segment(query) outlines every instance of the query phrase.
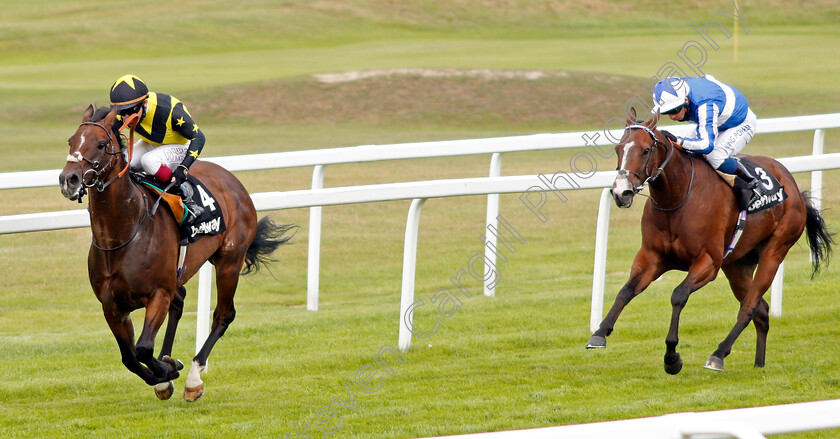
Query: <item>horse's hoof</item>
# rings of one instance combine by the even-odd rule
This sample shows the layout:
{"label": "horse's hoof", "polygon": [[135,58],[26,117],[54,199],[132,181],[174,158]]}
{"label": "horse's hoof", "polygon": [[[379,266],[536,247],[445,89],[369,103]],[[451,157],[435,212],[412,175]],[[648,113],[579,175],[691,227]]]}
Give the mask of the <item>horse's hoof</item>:
{"label": "horse's hoof", "polygon": [[194,387],[185,387],[184,395],[184,399],[188,402],[194,402],[200,398],[204,393],[204,387],[203,383],[198,386]]}
{"label": "horse's hoof", "polygon": [[681,370],[683,366],[683,361],[679,355],[677,355],[676,360],[669,363],[667,357],[664,363],[664,370],[669,374],[674,375],[678,374]]}
{"label": "horse's hoof", "polygon": [[713,355],[711,355],[703,367],[707,369],[719,371],[723,371],[724,365],[722,359]]}
{"label": "horse's hoof", "polygon": [[591,349],[606,348],[606,339],[605,337],[593,335],[590,339],[586,345],[586,349]]}
{"label": "horse's hoof", "polygon": [[156,397],[161,400],[166,400],[170,399],[174,392],[174,386],[173,381],[167,381],[169,382],[159,383],[154,386],[154,389]]}
{"label": "horse's hoof", "polygon": [[179,371],[183,369],[184,365],[180,360],[174,359],[167,355],[163,355],[165,356],[161,357],[161,361],[165,362],[173,367],[175,371]]}

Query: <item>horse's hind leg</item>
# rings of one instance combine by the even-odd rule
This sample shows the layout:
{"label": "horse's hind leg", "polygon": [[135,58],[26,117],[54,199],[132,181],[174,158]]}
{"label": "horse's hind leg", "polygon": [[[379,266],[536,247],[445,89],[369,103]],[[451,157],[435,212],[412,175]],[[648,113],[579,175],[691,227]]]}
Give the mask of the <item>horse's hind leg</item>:
{"label": "horse's hind leg", "polygon": [[[733,294],[739,302],[743,301],[752,285],[757,259],[753,256],[748,255],[743,259],[734,264],[721,267],[730,283]],[[765,363],[766,342],[769,329],[769,305],[762,297],[759,301],[755,314],[752,320],[756,330],[756,344],[755,367],[763,367]]]}
{"label": "horse's hind leg", "polygon": [[769,305],[766,300],[760,298],[756,314],[753,320],[757,334],[755,361],[754,366],[757,367],[764,367],[765,363],[765,357],[767,336],[769,329]]}
{"label": "horse's hind leg", "polygon": [[[735,341],[751,320],[756,319],[759,335],[757,343],[756,366],[764,366],[764,346],[766,342],[766,332],[769,328],[769,317],[766,318],[766,325],[762,324],[765,320],[762,311],[767,303],[761,298],[770,286],[781,263],[793,243],[777,243],[768,243],[760,257],[754,280],[741,303],[736,323],[728,335],[719,345],[717,349],[710,357],[706,363],[705,368],[716,370],[723,370],[723,359],[730,353]],[[761,334],[762,330],[765,334],[762,338]]]}
{"label": "horse's hind leg", "polygon": [[242,263],[226,263],[222,260],[217,259],[216,264],[217,303],[213,318],[210,334],[194,358],[187,378],[184,397],[189,402],[195,401],[203,395],[204,387],[200,377],[206,366],[209,355],[215,344],[223,335],[228,327],[235,317],[235,310],[233,300],[238,283]]}
{"label": "horse's hind leg", "polygon": [[659,255],[642,247],[635,257],[631,269],[631,274],[626,284],[622,287],[606,317],[602,321],[599,327],[592,335],[586,346],[587,349],[600,348],[606,348],[606,337],[610,335],[619,316],[625,306],[635,297],[647,288],[651,282],[659,277],[665,271]]}
{"label": "horse's hind leg", "polygon": [[171,302],[169,307],[167,327],[159,356],[159,360],[170,356],[178,324],[183,312],[183,308],[186,291],[185,287],[182,286],[177,288],[176,293]]}

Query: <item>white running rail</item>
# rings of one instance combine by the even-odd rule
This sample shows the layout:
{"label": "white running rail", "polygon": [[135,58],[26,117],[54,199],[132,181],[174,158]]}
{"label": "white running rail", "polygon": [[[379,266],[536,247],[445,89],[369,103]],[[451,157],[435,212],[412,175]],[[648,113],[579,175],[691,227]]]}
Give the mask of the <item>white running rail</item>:
{"label": "white running rail", "polygon": [[447,436],[426,439],[587,439],[719,439],[726,438],[749,439],[764,439],[766,435],[787,434],[840,428],[840,399],[706,412],[677,413],[654,417],[575,425]]}
{"label": "white running rail", "polygon": [[[421,142],[387,145],[367,145],[351,147],[209,158],[201,159],[216,163],[231,171],[261,170],[308,166],[313,166],[312,189],[322,188],[326,165],[481,154],[491,154],[489,177],[500,177],[503,153],[510,152],[590,147],[595,148],[597,137],[618,139],[623,133],[621,129],[601,132],[579,132],[529,135],[493,138]],[[823,154],[824,129],[840,127],[840,113],[763,119],[758,120],[757,129],[758,133],[771,133],[815,130],[813,154]],[[321,230],[321,206],[312,206],[310,212],[309,247],[307,283],[307,310],[318,311],[319,287]],[[0,189],[10,189],[52,186],[56,184],[59,169],[39,171],[0,173]],[[498,228],[497,219],[499,208],[499,199],[497,194],[488,194],[486,230]],[[485,254],[486,270],[490,269],[495,262],[496,255],[491,251],[497,244],[495,235],[489,232],[486,236]],[[812,175],[812,191],[819,205],[821,186],[821,171],[815,171]],[[781,293],[771,297],[771,313],[778,316],[781,312]],[[661,127],[677,134],[687,134],[694,128],[689,125]],[[484,285],[484,294],[491,297],[495,294],[494,284],[489,281]],[[602,145],[597,147],[600,155],[612,148]]]}
{"label": "white running rail", "polygon": [[[412,321],[411,306],[414,302],[414,269],[416,261],[417,232],[419,228],[420,211],[425,200],[433,198],[475,195],[542,192],[552,190],[563,191],[610,187],[616,175],[615,171],[597,172],[573,185],[564,180],[555,181],[553,188],[538,187],[541,175],[470,178],[355,186],[251,194],[256,207],[259,211],[402,200],[414,199],[406,226],[404,253],[403,286],[401,297],[401,310],[409,314],[400,314],[399,333],[399,347],[404,350],[409,348],[412,337],[411,329],[406,322]],[[4,216],[0,217],[0,234],[9,233],[82,227],[89,226],[89,214],[84,208],[79,210]],[[778,160],[793,172],[800,172],[840,168],[840,153],[784,158]],[[202,332],[211,311],[204,304],[209,303],[210,281],[199,285],[199,320]],[[596,255],[606,258],[606,227],[599,227],[596,233]],[[593,310],[589,321],[600,320],[602,314],[595,309],[597,303],[603,306],[603,288],[592,293]],[[605,259],[596,262],[593,284],[603,285]],[[201,280],[209,278],[206,270],[212,270],[210,263],[205,265],[199,275]],[[204,342],[208,333],[198,332],[196,338],[197,346]],[[609,210],[603,209],[598,215],[609,215]],[[598,224],[609,223],[600,218]]]}

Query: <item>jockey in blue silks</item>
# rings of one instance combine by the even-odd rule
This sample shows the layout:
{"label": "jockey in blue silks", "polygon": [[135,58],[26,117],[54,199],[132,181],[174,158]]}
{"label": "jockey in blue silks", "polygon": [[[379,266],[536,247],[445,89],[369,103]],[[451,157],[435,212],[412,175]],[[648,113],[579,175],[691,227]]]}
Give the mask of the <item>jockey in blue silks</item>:
{"label": "jockey in blue silks", "polygon": [[750,108],[744,95],[736,89],[719,81],[709,74],[701,77],[671,77],[663,79],[656,84],[653,91],[653,114],[660,113],[680,122],[689,121],[697,123],[697,129],[692,137],[680,137],[663,130],[665,136],[688,151],[704,155],[705,159],[714,169],[727,174],[733,174],[746,182],[749,188],[753,189],[753,200],[756,196],[758,181],[735,156],[754,136],[756,128],[756,116]]}

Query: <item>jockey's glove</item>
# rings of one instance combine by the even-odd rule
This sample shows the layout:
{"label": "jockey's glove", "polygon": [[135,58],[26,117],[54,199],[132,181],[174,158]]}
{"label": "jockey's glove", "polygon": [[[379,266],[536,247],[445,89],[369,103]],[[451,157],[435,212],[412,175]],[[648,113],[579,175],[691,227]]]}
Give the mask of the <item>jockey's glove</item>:
{"label": "jockey's glove", "polygon": [[181,184],[185,182],[188,174],[188,169],[185,165],[181,164],[176,167],[176,168],[173,172],[173,177],[176,183],[176,186],[180,186]]}
{"label": "jockey's glove", "polygon": [[679,143],[677,137],[668,131],[664,130],[660,130],[660,131],[663,135],[665,137],[669,140],[674,143]]}

